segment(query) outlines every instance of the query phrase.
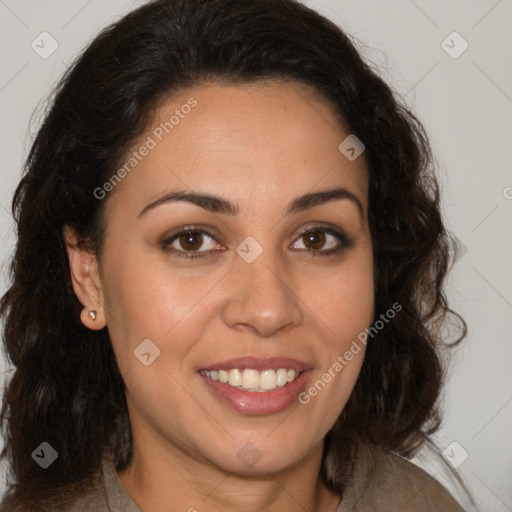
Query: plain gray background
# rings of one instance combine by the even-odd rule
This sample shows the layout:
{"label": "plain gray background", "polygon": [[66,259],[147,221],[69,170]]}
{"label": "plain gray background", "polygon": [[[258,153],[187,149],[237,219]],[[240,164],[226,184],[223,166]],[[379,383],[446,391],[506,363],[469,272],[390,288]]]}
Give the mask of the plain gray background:
{"label": "plain gray background", "polygon": [[[512,247],[510,224],[512,204],[511,142],[512,128],[512,2],[508,0],[451,1],[401,0],[310,0],[302,2],[323,13],[353,36],[359,48],[418,115],[428,130],[440,168],[446,224],[459,240],[462,253],[449,278],[448,296],[453,308],[464,316],[469,326],[469,333],[461,348],[454,353],[450,381],[445,390],[445,422],[436,439],[450,461],[457,466],[484,511],[512,511],[512,384],[510,374],[512,359],[511,329],[512,325],[511,261]],[[8,284],[7,263],[15,241],[10,202],[21,172],[21,167],[44,107],[42,101],[70,61],[101,28],[143,2],[120,0],[0,0],[0,38],[3,51],[0,72],[1,137],[0,225],[2,272],[0,279],[0,292],[4,292]],[[42,32],[48,32],[59,46],[44,60],[30,45],[41,40]],[[0,364],[4,381],[9,374],[9,367],[2,355]],[[417,462],[436,476],[437,470],[418,458]],[[39,104],[40,110],[30,123],[32,113]],[[46,51],[51,48],[49,39],[45,39]]]}

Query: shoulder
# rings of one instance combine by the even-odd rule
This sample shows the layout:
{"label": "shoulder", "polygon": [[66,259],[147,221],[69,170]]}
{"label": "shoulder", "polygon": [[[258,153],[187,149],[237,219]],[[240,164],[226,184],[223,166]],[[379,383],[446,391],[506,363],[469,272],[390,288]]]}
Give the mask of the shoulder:
{"label": "shoulder", "polygon": [[140,508],[135,503],[124,488],[117,475],[114,462],[109,451],[105,450],[101,459],[101,463],[92,474],[92,475],[83,481],[74,483],[65,489],[55,490],[51,500],[36,506],[30,506],[30,504],[22,504],[10,495],[5,495],[0,505],[0,512],[112,512],[116,511],[131,512],[141,512]]}
{"label": "shoulder", "polygon": [[388,453],[384,464],[379,476],[383,497],[393,497],[396,504],[403,505],[407,511],[430,511],[463,512],[462,508],[442,484],[418,466],[396,454]]}
{"label": "shoulder", "polygon": [[358,458],[355,470],[352,479],[347,488],[347,496],[342,502],[337,512],[389,512],[400,510],[411,512],[464,512],[463,509],[442,484],[416,465],[400,456],[388,451],[376,447],[366,450],[366,455]]}

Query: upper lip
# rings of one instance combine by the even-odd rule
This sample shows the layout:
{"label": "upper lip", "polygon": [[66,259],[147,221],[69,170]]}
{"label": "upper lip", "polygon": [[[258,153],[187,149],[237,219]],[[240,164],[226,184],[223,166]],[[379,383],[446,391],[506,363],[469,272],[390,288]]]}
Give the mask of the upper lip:
{"label": "upper lip", "polygon": [[243,356],[220,362],[201,368],[201,370],[221,370],[241,368],[255,369],[259,371],[269,369],[277,369],[281,368],[297,370],[298,372],[311,369],[311,365],[298,360],[286,357],[273,357],[265,358],[253,356]]}

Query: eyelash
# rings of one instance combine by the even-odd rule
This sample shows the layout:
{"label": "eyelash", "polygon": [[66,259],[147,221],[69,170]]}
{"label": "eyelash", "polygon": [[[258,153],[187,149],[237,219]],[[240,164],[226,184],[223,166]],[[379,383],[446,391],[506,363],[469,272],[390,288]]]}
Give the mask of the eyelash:
{"label": "eyelash", "polygon": [[[310,253],[310,257],[325,256],[331,256],[337,254],[342,250],[351,247],[352,243],[343,231],[339,231],[329,227],[320,225],[304,227],[299,231],[297,241],[309,232],[320,231],[326,234],[331,235],[338,239],[339,243],[338,247],[322,251],[318,250],[304,249],[300,250]],[[171,253],[176,256],[187,260],[211,256],[211,251],[182,251],[174,249],[169,249],[169,245],[181,236],[186,234],[195,233],[205,234],[210,238],[215,240],[214,236],[206,230],[192,227],[185,228],[162,241],[162,250],[167,253]]]}

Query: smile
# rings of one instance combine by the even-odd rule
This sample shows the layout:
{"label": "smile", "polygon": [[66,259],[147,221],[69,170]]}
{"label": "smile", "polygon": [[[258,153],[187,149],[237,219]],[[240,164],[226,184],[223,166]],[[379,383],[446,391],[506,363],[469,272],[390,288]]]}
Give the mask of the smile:
{"label": "smile", "polygon": [[302,373],[294,369],[280,368],[276,370],[272,369],[268,369],[261,371],[247,368],[245,369],[207,370],[202,370],[200,373],[212,380],[227,384],[233,387],[251,392],[263,392],[281,388],[292,382]]}
{"label": "smile", "polygon": [[311,369],[301,371],[283,368],[259,371],[248,368],[246,369],[214,370],[201,370],[198,374],[206,385],[208,391],[214,399],[245,415],[266,415],[281,412],[298,402],[298,396],[304,389],[312,373]]}

